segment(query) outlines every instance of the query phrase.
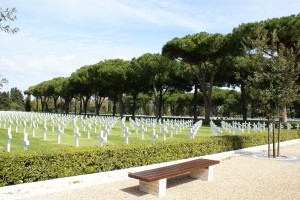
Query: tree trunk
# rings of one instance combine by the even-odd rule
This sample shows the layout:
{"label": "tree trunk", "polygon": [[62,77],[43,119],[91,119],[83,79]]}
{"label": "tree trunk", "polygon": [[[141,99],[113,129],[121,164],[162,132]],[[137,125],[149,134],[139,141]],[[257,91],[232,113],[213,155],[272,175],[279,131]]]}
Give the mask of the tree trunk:
{"label": "tree trunk", "polygon": [[280,139],[281,125],[281,121],[279,118],[279,123],[278,134],[277,141],[278,139],[277,150],[277,157],[279,157],[280,153]]}
{"label": "tree trunk", "polygon": [[105,99],[104,97],[102,98],[101,96],[97,95],[95,95],[95,103],[96,115],[99,115],[100,113],[100,109]]}
{"label": "tree trunk", "polygon": [[38,95],[36,98],[36,112],[38,112]]}
{"label": "tree trunk", "polygon": [[276,144],[275,139],[276,141],[275,134],[275,126],[276,128],[275,124],[275,120],[273,117],[273,158],[276,158],[276,146],[275,142]]}
{"label": "tree trunk", "polygon": [[157,97],[155,97],[155,117],[158,118],[159,118],[159,98]]}
{"label": "tree trunk", "polygon": [[75,96],[74,101],[74,113],[76,116],[77,112],[77,100]]}
{"label": "tree trunk", "polygon": [[65,110],[65,114],[69,114],[70,110],[70,103],[72,99],[65,99],[65,105],[64,103]]}
{"label": "tree trunk", "polygon": [[58,97],[55,97],[53,96],[54,103],[55,113],[58,113],[58,108],[57,103]]}
{"label": "tree trunk", "polygon": [[194,88],[193,103],[193,120],[195,124],[197,120],[197,101],[198,89],[198,85],[196,82]]}
{"label": "tree trunk", "polygon": [[155,79],[152,83],[153,90],[154,94],[155,106],[155,117],[158,118],[159,118],[159,97],[158,92],[156,86],[156,84]]}
{"label": "tree trunk", "polygon": [[119,99],[119,114],[122,119],[123,115],[123,94],[121,91],[118,96],[119,96],[118,101]]}
{"label": "tree trunk", "polygon": [[59,109],[60,107],[60,112],[62,115],[63,111],[63,106],[61,105],[64,105],[63,98],[59,97],[60,102],[59,106],[60,104]]}
{"label": "tree trunk", "polygon": [[117,97],[114,97],[113,102],[113,116],[117,115],[116,114],[116,109]]}
{"label": "tree trunk", "polygon": [[210,79],[209,81],[206,81],[206,76],[207,76],[205,67],[206,68],[208,68],[204,62],[203,64],[204,68],[201,68],[200,71],[196,72],[196,76],[200,85],[200,88],[203,95],[204,101],[205,111],[205,115],[204,124],[208,124],[210,119],[212,104],[212,99],[211,94],[212,96],[212,90],[215,76],[218,70],[218,67],[216,63],[214,62],[211,70]]}
{"label": "tree trunk", "polygon": [[159,118],[162,118],[162,112],[163,100],[162,97],[163,99],[163,95],[162,92],[163,94],[163,89],[161,88],[160,87],[159,96]]}
{"label": "tree trunk", "polygon": [[45,104],[46,112],[49,112],[48,101],[49,101],[49,97],[46,97],[45,100]]}
{"label": "tree trunk", "polygon": [[287,109],[285,104],[282,109],[282,118],[281,119],[283,123],[286,123],[287,121]]}
{"label": "tree trunk", "polygon": [[133,99],[132,112],[132,116],[134,120],[135,117],[136,106],[137,94],[135,92],[133,93],[132,94]]}
{"label": "tree trunk", "polygon": [[42,112],[44,112],[45,106],[45,101],[43,100],[43,96],[40,96],[41,103],[42,107]]}
{"label": "tree trunk", "polygon": [[88,103],[90,97],[88,96],[86,96],[82,98],[83,102],[84,111],[85,115],[87,115],[87,111]]}
{"label": "tree trunk", "polygon": [[83,105],[82,104],[83,98],[80,94],[80,105],[79,114],[82,114],[82,109]]}
{"label": "tree trunk", "polygon": [[211,103],[211,97],[212,96],[208,97],[209,96],[203,93],[204,100],[205,112],[205,116],[204,123],[207,124],[209,123],[211,111],[212,104]]}
{"label": "tree trunk", "polygon": [[148,115],[147,108],[147,101],[142,101],[142,108],[144,115]]}
{"label": "tree trunk", "polygon": [[99,96],[97,95],[95,95],[95,114],[98,116],[100,112],[100,105],[98,100]]}
{"label": "tree trunk", "polygon": [[247,95],[246,90],[245,83],[242,81],[240,85],[241,87],[241,97],[242,109],[243,121],[247,121],[248,105],[248,98],[245,96]]}
{"label": "tree trunk", "polygon": [[268,128],[268,158],[270,158],[270,120],[268,115],[268,119],[267,117],[268,121],[268,124],[267,122]]}

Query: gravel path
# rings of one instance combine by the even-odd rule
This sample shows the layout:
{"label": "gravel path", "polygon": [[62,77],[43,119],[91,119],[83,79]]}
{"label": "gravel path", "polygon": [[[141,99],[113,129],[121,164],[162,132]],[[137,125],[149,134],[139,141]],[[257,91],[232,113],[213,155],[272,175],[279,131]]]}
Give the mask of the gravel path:
{"label": "gravel path", "polygon": [[[283,147],[281,147],[281,155],[297,156],[297,160],[285,161],[280,161],[272,159],[268,159],[256,158],[249,154],[223,160],[215,168],[213,181],[207,182],[193,179],[186,175],[168,179],[167,184],[167,195],[160,199],[214,199],[212,200],[221,199],[273,199],[300,199],[300,143]],[[48,194],[31,197],[21,198],[24,200],[58,200],[62,199],[66,200],[119,199],[158,199],[158,197],[139,191],[138,186],[138,180],[129,178],[124,180],[94,185],[86,187]]]}

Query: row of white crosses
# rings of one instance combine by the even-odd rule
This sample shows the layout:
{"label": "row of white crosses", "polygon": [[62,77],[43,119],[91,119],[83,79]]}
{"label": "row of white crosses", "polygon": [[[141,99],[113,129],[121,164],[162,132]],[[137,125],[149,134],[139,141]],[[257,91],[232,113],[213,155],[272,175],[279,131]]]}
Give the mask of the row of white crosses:
{"label": "row of white crosses", "polygon": [[194,139],[195,136],[198,131],[199,127],[200,129],[202,125],[202,122],[204,121],[200,120],[194,124],[189,130],[187,134],[188,134],[190,139]]}
{"label": "row of white crosses", "polygon": [[[123,117],[121,120],[121,124],[122,134],[125,139],[125,144],[128,145],[129,141],[129,135],[132,133],[128,130],[130,129],[125,125],[126,119],[126,117]],[[131,122],[131,126],[135,126],[132,124],[134,122]]]}
{"label": "row of white crosses", "polygon": [[[259,132],[265,131],[267,126],[265,122],[261,123],[262,122],[253,123],[252,126],[250,122],[246,123],[246,122],[241,124],[238,122],[234,122],[234,121],[231,123],[223,121],[222,120],[221,125],[222,128],[227,130],[227,132],[231,132],[234,136],[235,133],[239,134],[245,131],[246,129],[249,134],[251,130],[256,133]],[[294,127],[289,123],[286,124],[287,130],[290,130]],[[273,126],[273,125],[271,122],[269,125],[269,128],[272,132]],[[300,128],[300,125],[297,123],[295,126],[296,130]],[[282,123],[280,128],[283,129],[284,127]]]}
{"label": "row of white crosses", "polygon": [[[6,112],[8,111],[2,112],[1,110],[0,115],[0,129],[3,122],[4,127],[2,128],[8,129],[7,136],[7,151],[10,151],[11,141],[12,137],[11,130],[13,122],[14,122],[16,129],[16,133],[18,133],[19,124],[23,124],[23,137],[22,142],[25,150],[27,150],[29,144],[28,135],[26,131],[27,125],[29,123],[32,130],[32,137],[35,137],[35,131],[39,128],[39,124],[43,124],[43,139],[46,140],[47,138],[47,121],[50,121],[52,128],[52,132],[54,132],[54,127],[56,126],[57,139],[57,143],[61,143],[61,134],[63,134],[65,128],[69,122],[73,121],[73,125],[75,142],[75,146],[79,146],[79,138],[81,134],[78,126],[77,128],[76,122],[79,118],[74,115],[66,115],[45,113],[11,112]],[[108,133],[112,127],[116,122],[117,118],[109,117],[93,117],[89,118],[85,117],[81,117],[82,124],[85,124],[85,120],[88,125],[87,129],[90,130],[90,124],[94,122],[98,126],[97,124],[100,123],[105,124],[104,132],[108,134]],[[88,130],[88,138],[90,138],[90,133]],[[107,141],[107,134],[106,139]]]}
{"label": "row of white crosses", "polygon": [[159,129],[159,131],[162,135],[162,139],[165,143],[167,137],[167,133],[169,133],[169,137],[172,138],[174,134],[178,134],[178,132],[187,127],[192,126],[192,120],[188,120],[166,119],[161,120],[147,118],[135,118],[135,120],[129,118],[130,125],[133,130],[138,134],[140,130],[141,138],[142,139],[144,139],[144,132],[150,127],[151,131],[150,137],[153,143],[157,138],[155,131],[156,133],[156,125]]}
{"label": "row of white crosses", "polygon": [[210,123],[211,131],[212,131],[214,136],[220,136],[222,132],[220,128],[221,127],[219,127],[212,121],[210,121]]}
{"label": "row of white crosses", "polygon": [[247,133],[250,133],[251,130],[256,133],[259,132],[261,132],[266,129],[266,125],[265,122],[261,123],[260,122],[251,124],[250,122],[245,122],[241,124],[240,122],[232,121],[231,123],[229,122],[222,121],[221,124],[221,128],[226,129],[227,132],[232,133],[232,135],[238,134],[239,135],[243,132],[247,131]]}
{"label": "row of white crosses", "polygon": [[[139,132],[139,127],[141,127],[140,130],[141,130],[140,135],[141,133],[141,138],[143,141],[144,137],[144,133],[146,129],[147,131],[147,127],[149,127],[149,122],[152,122],[151,127],[151,133],[149,136],[151,139],[153,144],[158,137],[158,136],[156,133],[156,125],[155,120],[148,119],[144,121],[137,118],[134,120],[133,121],[130,117],[129,119],[129,122],[132,129],[135,129],[137,135]],[[125,138],[125,144],[128,144],[129,136],[132,133],[128,130],[130,129],[125,125],[126,117],[122,118],[122,131],[123,135]]]}
{"label": "row of white crosses", "polygon": [[110,132],[112,128],[119,118],[114,117],[112,118],[106,118],[106,121],[102,122],[104,121],[100,120],[103,124],[104,128],[103,130],[100,130],[99,135],[98,134],[97,138],[99,141],[100,148],[101,147],[103,147],[105,141],[106,142],[109,139],[107,139]]}
{"label": "row of white crosses", "polygon": [[[1,123],[3,120],[4,129],[8,128],[7,129],[7,136],[6,134],[7,142],[7,151],[10,152],[12,135],[11,132],[13,121],[15,120],[16,127],[16,131],[18,131],[18,116],[16,117],[13,116],[17,113],[15,112],[1,112],[1,116],[0,129],[1,127]],[[23,138],[22,142],[24,150],[27,150],[29,144],[28,137],[28,136],[25,129],[26,127],[26,122],[27,121],[23,120]]]}
{"label": "row of white crosses", "polygon": [[243,133],[246,128],[248,132],[249,132],[251,128],[251,124],[249,123],[245,123],[241,124],[234,121],[232,123],[223,121],[221,123],[221,128],[226,129],[226,131],[230,133],[231,132],[234,136],[236,132],[239,135],[242,131]]}
{"label": "row of white crosses", "polygon": [[[95,132],[102,127],[105,128],[100,132],[98,137],[100,145],[105,141],[107,141],[107,136],[114,123],[116,122],[116,118],[104,117],[77,117],[74,115],[59,115],[43,113],[10,112],[0,112],[0,128],[3,124],[3,128],[10,128],[10,130],[7,134],[7,138],[12,138],[11,132],[12,124],[15,124],[16,132],[18,132],[19,124],[23,129],[23,138],[22,142],[25,150],[29,146],[28,136],[26,129],[27,124],[29,124],[32,130],[32,137],[35,137],[35,131],[39,128],[39,124],[43,124],[43,139],[47,140],[47,122],[50,121],[53,133],[56,125],[57,139],[57,143],[60,143],[60,136],[64,133],[64,129],[73,119],[74,130],[75,146],[79,146],[79,138],[81,135],[76,123],[77,119],[81,121],[81,128],[83,131],[87,131],[88,136],[86,137],[90,138],[90,133],[93,124]],[[136,130],[134,131],[141,134],[141,139],[144,139],[144,133],[149,128],[151,128],[151,132],[150,136],[153,142],[157,139],[155,127],[158,126],[161,134],[162,132],[162,139],[165,141],[169,129],[170,137],[172,137],[174,132],[176,134],[184,128],[191,126],[192,122],[191,120],[187,121],[181,120],[167,119],[159,120],[147,118],[142,118],[140,119],[136,118],[135,120],[129,119],[131,127]],[[249,133],[252,125],[254,132],[265,130],[265,123],[259,123],[251,125],[250,123],[242,123],[242,124],[235,122],[230,123],[222,121],[222,128],[225,128],[229,132],[240,134],[242,132],[246,129]],[[125,138],[125,143],[128,143],[129,130],[122,129]],[[198,121],[189,132],[189,137],[193,138],[195,135],[194,127],[201,121]],[[287,124],[287,129],[292,128],[292,125]],[[295,127],[298,129],[300,127],[298,123]],[[270,126],[272,128],[271,123]]]}

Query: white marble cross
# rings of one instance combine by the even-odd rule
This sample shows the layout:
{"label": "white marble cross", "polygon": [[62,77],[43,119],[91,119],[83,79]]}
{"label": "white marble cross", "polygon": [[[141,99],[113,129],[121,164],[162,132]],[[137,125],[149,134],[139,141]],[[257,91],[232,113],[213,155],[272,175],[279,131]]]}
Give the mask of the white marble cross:
{"label": "white marble cross", "polygon": [[166,140],[166,135],[167,131],[165,126],[161,131],[162,135],[163,142],[167,141]]}
{"label": "white marble cross", "polygon": [[129,133],[129,129],[130,128],[126,127],[124,135],[125,137],[125,144],[128,145],[130,132]]}
{"label": "white marble cross", "polygon": [[81,135],[79,131],[79,129],[76,125],[74,128],[74,134],[75,142],[75,146],[78,147],[79,145],[79,138]]}
{"label": "white marble cross", "polygon": [[54,128],[55,124],[54,121],[51,121],[52,132],[54,132]]}
{"label": "white marble cross", "polygon": [[60,125],[58,125],[57,130],[57,143],[60,144],[60,140],[61,138],[60,137],[62,132],[60,128]]}
{"label": "white marble cross", "polygon": [[4,118],[4,123],[3,126],[4,124],[4,129],[6,129],[6,118]]}
{"label": "white marble cross", "polygon": [[27,150],[29,145],[28,136],[29,135],[25,132],[23,135],[23,142],[22,140],[24,150]]}
{"label": "white marble cross", "polygon": [[35,131],[36,125],[34,121],[32,124],[32,136],[34,139],[35,135]]}
{"label": "white marble cross", "polygon": [[287,126],[287,130],[291,130],[292,126],[291,124],[287,123],[286,126]]}
{"label": "white marble cross", "polygon": [[188,134],[190,139],[194,139],[195,134],[194,133],[193,129],[191,127],[189,131],[188,132]]}
{"label": "white marble cross", "polygon": [[141,139],[144,140],[144,135],[145,129],[143,124],[141,127]]}
{"label": "white marble cross", "polygon": [[242,130],[240,125],[238,125],[237,130],[237,134],[240,135]]}
{"label": "white marble cross", "polygon": [[23,134],[27,133],[26,132],[26,121],[24,119],[23,124]]}
{"label": "white marble cross", "polygon": [[173,131],[174,129],[172,124],[171,123],[169,128],[170,132],[170,136],[172,139],[173,135]]}
{"label": "white marble cross", "polygon": [[90,139],[91,125],[92,124],[88,123],[87,128],[87,138]]}
{"label": "white marble cross", "polygon": [[18,130],[18,120],[16,120],[15,123],[15,131],[17,134]]}
{"label": "white marble cross", "polygon": [[97,130],[97,123],[95,119],[94,124],[94,131],[96,134]]}
{"label": "white marble cross", "polygon": [[10,152],[11,142],[12,137],[11,130],[9,127],[7,130],[7,152]]}
{"label": "white marble cross", "polygon": [[136,122],[135,125],[136,134],[138,134],[139,129],[139,125],[140,126],[138,122]]}
{"label": "white marble cross", "polygon": [[152,127],[152,132],[149,136],[151,139],[153,144],[154,142],[155,144],[155,141],[158,137],[157,133],[156,135],[155,133],[155,129],[153,125]]}
{"label": "white marble cross", "polygon": [[103,146],[105,139],[103,136],[103,131],[100,131],[100,134],[96,137],[98,138],[100,147],[104,147]]}
{"label": "white marble cross", "polygon": [[45,122],[43,129],[43,140],[46,140],[47,136],[46,138],[47,131],[47,127]]}

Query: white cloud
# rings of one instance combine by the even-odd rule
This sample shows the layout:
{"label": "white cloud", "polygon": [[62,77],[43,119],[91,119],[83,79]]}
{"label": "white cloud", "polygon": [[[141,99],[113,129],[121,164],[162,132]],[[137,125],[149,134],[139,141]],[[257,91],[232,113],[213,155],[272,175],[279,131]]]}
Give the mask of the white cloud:
{"label": "white cloud", "polygon": [[242,23],[295,14],[299,12],[300,2],[292,0],[281,1],[277,0],[247,0],[243,1],[237,0],[200,0],[163,0],[149,0],[145,1],[135,0],[91,0],[87,1],[79,0],[53,0],[49,1],[33,0],[20,1],[16,0],[3,0],[0,7],[16,7],[18,11],[16,25],[20,28],[20,32],[15,35],[0,34],[0,73],[11,82],[5,87],[7,91],[13,85],[24,90],[30,86],[57,76],[68,76],[78,68],[84,65],[92,64],[104,59],[121,58],[129,60],[133,57],[137,57],[147,52],[159,53],[163,44],[175,37],[181,37],[188,34],[193,34],[200,31],[227,33]]}

